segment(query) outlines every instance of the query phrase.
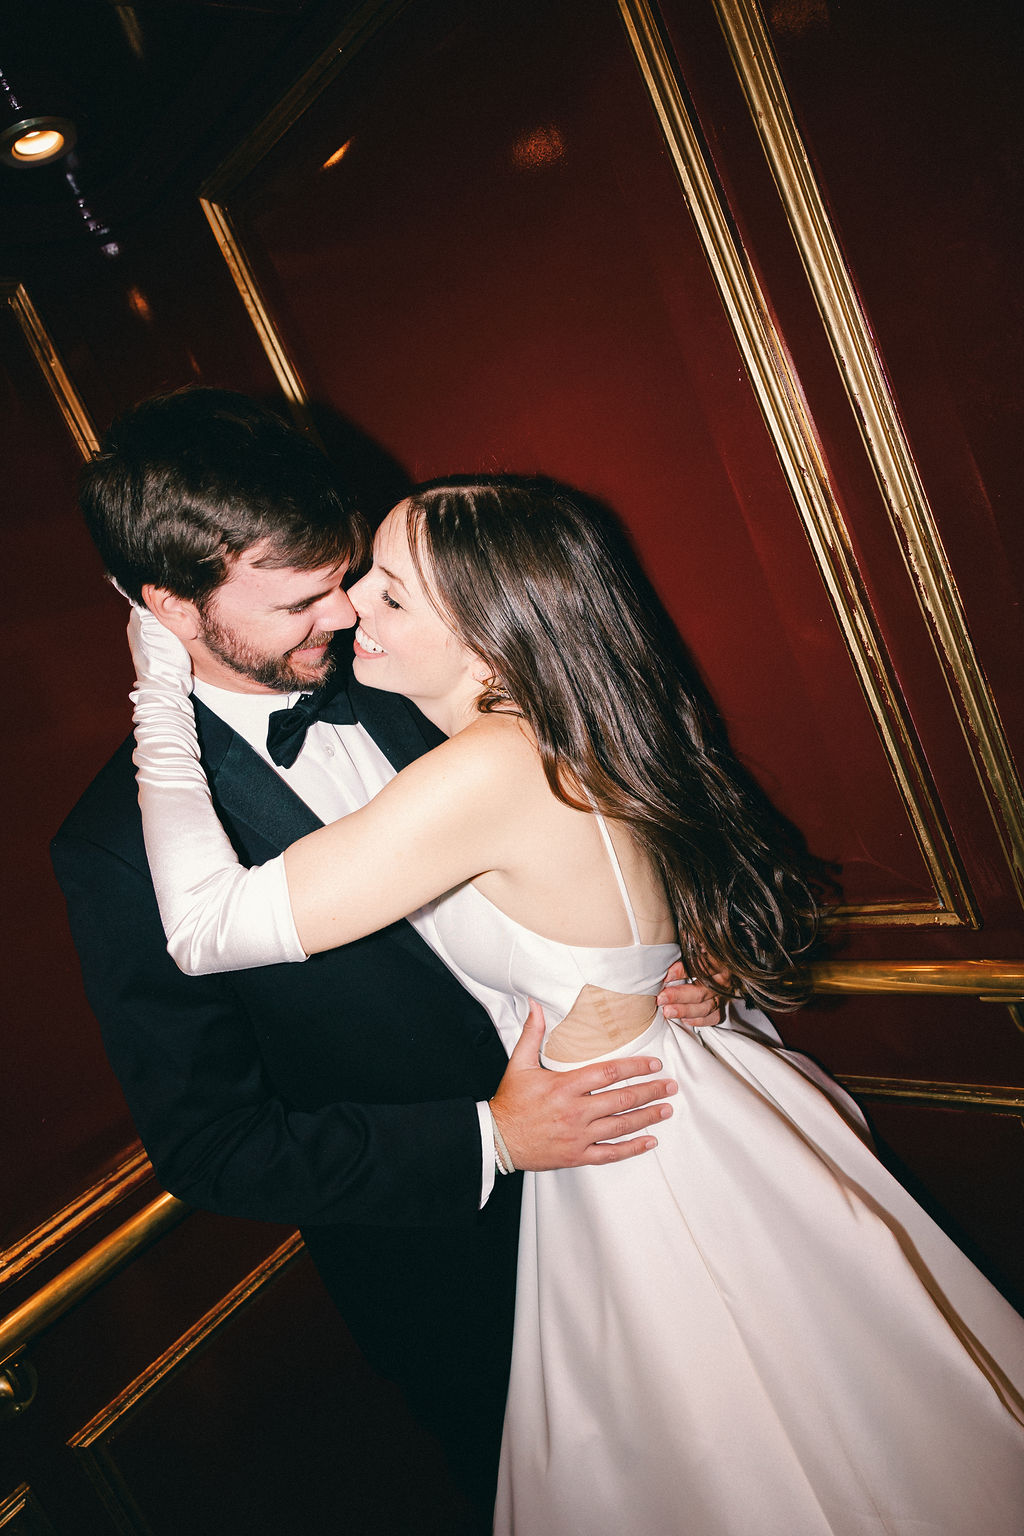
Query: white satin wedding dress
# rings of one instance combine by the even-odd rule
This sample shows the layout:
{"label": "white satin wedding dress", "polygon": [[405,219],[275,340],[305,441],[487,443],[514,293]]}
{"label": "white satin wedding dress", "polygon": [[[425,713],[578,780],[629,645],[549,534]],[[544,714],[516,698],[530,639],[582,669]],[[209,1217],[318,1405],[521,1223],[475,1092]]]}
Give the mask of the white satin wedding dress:
{"label": "white satin wedding dress", "polygon": [[[731,1006],[727,1025],[690,1031],[667,1024],[652,1002],[677,948],[643,945],[605,823],[598,818],[630,922],[633,944],[608,950],[569,946],[541,937],[504,915],[468,883],[435,903],[441,956],[500,995],[497,1022],[511,1048],[532,996],[544,1005],[548,1026],[545,1065],[565,1070],[556,1030],[586,987],[627,995],[612,1019],[640,1005],[643,1032],[608,1055],[656,1054],[680,1084],[672,1118],[658,1125],[658,1149],[615,1165],[526,1174],[513,1357],[495,1529],[498,1536],[1024,1536],[1024,1323],[873,1156],[853,1101],[805,1058],[785,1051],[764,1015]],[[242,871],[213,810],[198,755],[186,657],[149,655],[149,679],[138,692],[140,792],[154,882],[176,957],[199,955],[191,971],[206,972],[304,958],[291,915],[283,860]]]}
{"label": "white satin wedding dress", "polygon": [[[785,1051],[764,1015],[731,1005],[727,1024],[693,1031],[669,1025],[658,1012],[644,1034],[608,1055],[655,1054],[680,1084],[672,1118],[657,1126],[657,1150],[613,1165],[525,1175],[514,1350],[495,1528],[496,1536],[1017,1536],[1024,1534],[1024,1322],[875,1159],[860,1113],[841,1089],[804,1057]],[[620,993],[656,994],[676,948],[643,945],[612,846],[602,825],[635,940],[622,949],[587,949],[556,943],[520,926],[468,884],[436,903],[436,922],[443,948],[466,972],[516,1001],[522,1017],[528,995],[543,1003],[550,1032],[587,984]]]}

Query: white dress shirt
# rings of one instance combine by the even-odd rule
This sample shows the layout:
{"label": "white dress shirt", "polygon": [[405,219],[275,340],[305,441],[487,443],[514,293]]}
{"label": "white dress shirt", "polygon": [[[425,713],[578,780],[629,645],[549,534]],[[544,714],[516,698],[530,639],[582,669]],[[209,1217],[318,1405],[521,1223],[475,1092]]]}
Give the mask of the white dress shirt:
{"label": "white dress shirt", "polygon": [[[361,808],[395,776],[396,770],[362,725],[315,721],[310,727],[294,764],[288,769],[274,763],[266,747],[269,714],[295,703],[301,694],[239,693],[195,680],[193,694],[251,746],[273,770],[325,824]],[[508,1015],[507,999],[470,978],[450,959],[438,937],[432,903],[409,915],[408,921],[463,985],[484,1007],[494,1022]],[[477,1104],[481,1138],[481,1207],[493,1189],[495,1174],[494,1144],[490,1110],[485,1100]],[[515,1042],[505,1041],[507,1050]]]}

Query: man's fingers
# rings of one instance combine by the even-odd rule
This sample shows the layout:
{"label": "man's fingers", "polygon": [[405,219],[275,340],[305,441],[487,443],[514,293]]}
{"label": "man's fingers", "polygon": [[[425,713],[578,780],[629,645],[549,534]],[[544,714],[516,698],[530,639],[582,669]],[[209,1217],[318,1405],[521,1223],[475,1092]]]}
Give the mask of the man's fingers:
{"label": "man's fingers", "polygon": [[[587,1098],[587,1107],[592,1115],[591,1124],[600,1117],[620,1116],[671,1096],[678,1092],[678,1083],[672,1079],[662,1079],[654,1081],[649,1080],[626,1087],[611,1088],[599,1093],[591,1093]],[[617,1134],[612,1130],[604,1134]]]}
{"label": "man's fingers", "polygon": [[610,1060],[581,1067],[560,1075],[566,1088],[583,1093],[594,1093],[634,1078],[647,1078],[662,1070],[662,1062],[659,1058],[637,1057]]}
{"label": "man's fingers", "polygon": [[590,1147],[580,1160],[580,1165],[603,1165],[612,1164],[651,1151],[658,1145],[656,1137],[638,1137],[624,1142],[604,1143]]}
{"label": "man's fingers", "polygon": [[[672,1110],[661,1101],[678,1091],[675,1080],[652,1076],[663,1067],[658,1058],[638,1057],[590,1064],[564,1073],[539,1070],[537,1053],[542,1031],[534,1027],[541,1012],[537,1010],[491,1102],[492,1111],[516,1168],[539,1170],[617,1161],[650,1149],[654,1138],[636,1138],[635,1133],[664,1119]],[[634,1137],[611,1150],[594,1145],[608,1138]]]}
{"label": "man's fingers", "polygon": [[657,1103],[596,1121],[588,1129],[594,1143],[604,1142],[635,1134],[671,1117],[673,1110],[672,1105],[665,1103]]}

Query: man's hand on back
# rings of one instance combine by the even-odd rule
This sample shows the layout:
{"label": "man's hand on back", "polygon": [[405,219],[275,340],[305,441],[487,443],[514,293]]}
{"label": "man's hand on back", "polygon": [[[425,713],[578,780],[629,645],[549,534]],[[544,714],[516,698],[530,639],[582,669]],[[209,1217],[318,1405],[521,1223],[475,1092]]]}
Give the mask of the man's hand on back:
{"label": "man's hand on back", "polygon": [[[653,1136],[637,1134],[672,1114],[672,1107],[662,1101],[678,1090],[675,1080],[650,1077],[661,1070],[661,1060],[646,1055],[600,1062],[561,1073],[543,1069],[539,1057],[545,1026],[542,1009],[534,1003],[499,1088],[490,1102],[492,1113],[516,1169],[535,1171],[582,1165],[613,1163],[652,1149],[657,1143]],[[626,1086],[626,1080],[639,1077],[646,1080]],[[609,1138],[629,1137],[625,1142],[609,1142]]]}

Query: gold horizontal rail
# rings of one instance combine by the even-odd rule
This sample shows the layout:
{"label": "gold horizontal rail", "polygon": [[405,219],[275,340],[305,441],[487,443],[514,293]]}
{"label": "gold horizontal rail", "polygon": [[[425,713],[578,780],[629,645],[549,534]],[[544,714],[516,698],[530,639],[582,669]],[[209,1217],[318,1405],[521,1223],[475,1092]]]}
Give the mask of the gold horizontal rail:
{"label": "gold horizontal rail", "polygon": [[847,1090],[859,1099],[888,1100],[929,1105],[933,1107],[953,1107],[1019,1115],[1024,1114],[1024,1088],[989,1084],[971,1084],[858,1075],[842,1075],[837,1078]]}
{"label": "gold horizontal rail", "polygon": [[106,1280],[141,1249],[184,1217],[190,1208],[171,1194],[163,1193],[39,1290],[0,1322],[0,1365],[17,1354],[24,1346]]}
{"label": "gold horizontal rail", "polygon": [[1011,961],[865,961],[823,962],[810,966],[810,974],[814,992],[826,994],[876,994],[883,993],[968,995],[1009,1004],[1024,999],[1024,963],[1023,959]]}

